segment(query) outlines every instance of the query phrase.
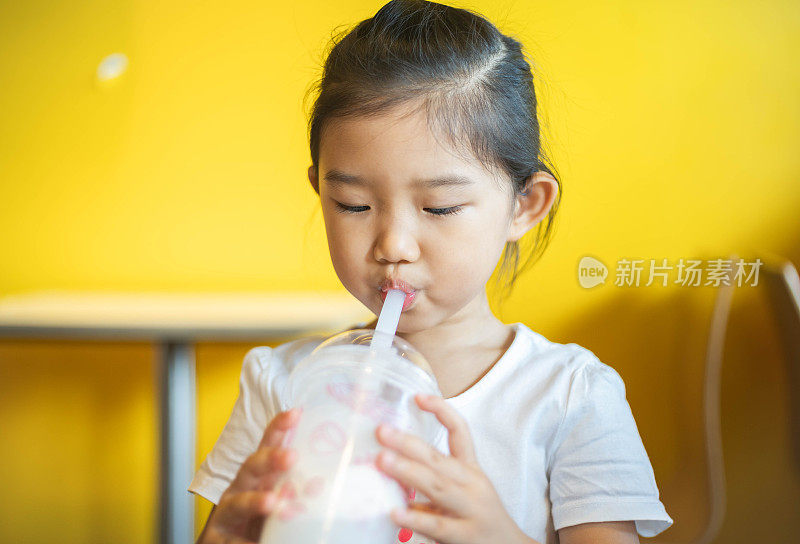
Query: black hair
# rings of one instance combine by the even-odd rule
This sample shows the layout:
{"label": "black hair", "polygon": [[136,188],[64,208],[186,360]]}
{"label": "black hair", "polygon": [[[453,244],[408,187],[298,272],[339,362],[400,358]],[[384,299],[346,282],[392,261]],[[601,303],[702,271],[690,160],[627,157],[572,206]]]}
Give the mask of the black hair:
{"label": "black hair", "polygon": [[538,223],[532,250],[520,268],[520,242],[506,243],[499,278],[507,278],[502,288],[509,294],[518,276],[541,256],[552,235],[553,222],[561,197],[561,181],[542,147],[532,69],[520,42],[502,33],[490,22],[476,12],[423,0],[391,0],[372,17],[362,21],[350,30],[334,33],[320,77],[305,94],[316,91],[316,98],[309,118],[308,131],[312,164],[318,172],[320,143],[326,123],[335,118],[378,115],[402,106],[414,106],[410,114],[424,108],[432,132],[443,135],[454,149],[470,152],[485,168],[510,180],[513,187],[512,199],[525,191],[527,178],[538,171],[545,171],[556,179],[558,192],[548,215]]}

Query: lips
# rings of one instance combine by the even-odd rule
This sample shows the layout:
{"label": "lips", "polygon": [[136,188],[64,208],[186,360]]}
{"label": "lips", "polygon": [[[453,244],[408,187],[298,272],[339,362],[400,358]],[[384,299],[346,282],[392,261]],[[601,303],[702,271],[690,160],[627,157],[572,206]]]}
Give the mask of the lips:
{"label": "lips", "polygon": [[416,289],[410,284],[402,280],[398,279],[386,278],[381,284],[380,289],[383,293],[391,289],[396,289],[404,291],[407,294],[412,294],[416,292]]}
{"label": "lips", "polygon": [[381,300],[385,301],[388,290],[393,289],[401,290],[406,294],[402,310],[405,311],[412,305],[416,297],[416,289],[411,285],[403,280],[387,278],[381,284],[379,288],[380,292]]}

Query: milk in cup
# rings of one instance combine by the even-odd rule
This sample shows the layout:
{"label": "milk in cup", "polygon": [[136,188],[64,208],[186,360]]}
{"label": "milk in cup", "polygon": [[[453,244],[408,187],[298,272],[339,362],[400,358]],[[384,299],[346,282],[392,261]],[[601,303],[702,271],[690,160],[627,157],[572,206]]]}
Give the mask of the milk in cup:
{"label": "milk in cup", "polygon": [[446,431],[433,414],[420,410],[413,399],[417,393],[441,395],[430,366],[420,354],[404,340],[395,336],[372,339],[384,332],[357,328],[328,338],[297,365],[288,378],[282,408],[302,407],[300,419],[287,437],[285,445],[297,451],[296,461],[275,486],[280,496],[275,510],[266,518],[260,544],[395,544],[399,529],[390,518],[391,509],[406,507],[408,500],[400,484],[376,467],[376,456],[383,447],[375,438],[376,427],[383,422],[420,437],[434,446]]}

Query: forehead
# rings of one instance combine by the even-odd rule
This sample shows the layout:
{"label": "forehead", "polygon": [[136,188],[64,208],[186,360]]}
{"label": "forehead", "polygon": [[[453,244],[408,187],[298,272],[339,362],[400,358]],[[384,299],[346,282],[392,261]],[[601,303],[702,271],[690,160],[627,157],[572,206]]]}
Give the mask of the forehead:
{"label": "forehead", "polygon": [[367,185],[377,180],[396,180],[412,187],[462,187],[491,185],[495,190],[500,186],[494,175],[487,170],[467,151],[457,150],[448,143],[446,138],[433,132],[429,126],[424,110],[410,113],[404,111],[368,117],[364,116],[332,119],[327,123],[320,140],[320,178],[330,186],[348,186]]}

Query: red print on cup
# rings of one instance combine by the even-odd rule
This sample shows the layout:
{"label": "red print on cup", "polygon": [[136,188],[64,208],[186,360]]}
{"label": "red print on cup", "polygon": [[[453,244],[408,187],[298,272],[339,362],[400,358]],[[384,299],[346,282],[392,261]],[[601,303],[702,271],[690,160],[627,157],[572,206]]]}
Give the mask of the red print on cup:
{"label": "red print on cup", "polygon": [[332,421],[326,421],[316,426],[311,432],[310,439],[310,446],[312,453],[319,455],[328,455],[338,453],[342,451],[346,443],[346,433],[339,425]]}
{"label": "red print on cup", "polygon": [[323,490],[325,485],[325,481],[324,477],[320,476],[315,476],[310,478],[306,482],[304,486],[304,495],[308,497],[313,497],[319,495]]}
{"label": "red print on cup", "polygon": [[[303,501],[306,498],[312,498],[320,494],[323,490],[325,486],[325,477],[319,476],[313,476],[304,482],[298,482],[296,487],[291,481],[285,481],[278,490],[278,498],[283,503],[277,513],[279,519],[283,521],[289,521],[297,515],[306,511],[306,507]],[[302,496],[298,493],[297,489],[302,489]]]}
{"label": "red print on cup", "polygon": [[396,418],[397,412],[394,403],[389,402],[383,398],[374,390],[361,385],[350,382],[343,382],[339,381],[328,384],[327,389],[329,395],[348,407],[357,412],[370,417],[377,422]]}
{"label": "red print on cup", "polygon": [[297,493],[295,487],[291,481],[285,481],[278,491],[279,500],[283,503],[280,509],[277,513],[279,519],[283,521],[288,521],[300,513],[304,512],[306,508],[297,498]]}
{"label": "red print on cup", "polygon": [[306,510],[305,506],[301,503],[297,501],[293,501],[291,502],[287,502],[284,506],[278,513],[278,518],[283,521],[287,521]]}
{"label": "red print on cup", "polygon": [[295,488],[291,481],[285,481],[280,488],[278,492],[278,497],[283,500],[294,500],[297,495]]}

